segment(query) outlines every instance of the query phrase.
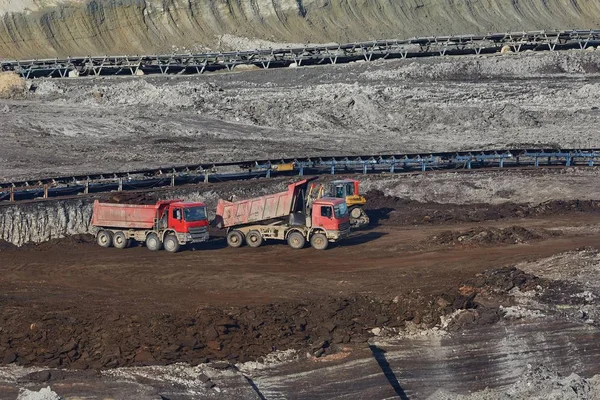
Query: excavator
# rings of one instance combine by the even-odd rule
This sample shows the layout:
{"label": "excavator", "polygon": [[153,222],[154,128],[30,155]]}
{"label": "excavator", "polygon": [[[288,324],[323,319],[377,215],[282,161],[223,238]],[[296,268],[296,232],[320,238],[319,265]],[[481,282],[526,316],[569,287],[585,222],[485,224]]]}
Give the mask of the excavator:
{"label": "excavator", "polygon": [[324,197],[345,198],[350,217],[350,224],[352,228],[360,228],[369,225],[369,218],[363,209],[363,207],[367,201],[365,197],[359,193],[359,181],[351,179],[342,179],[330,182],[327,187],[321,185],[317,187],[312,186],[309,195],[318,198]]}

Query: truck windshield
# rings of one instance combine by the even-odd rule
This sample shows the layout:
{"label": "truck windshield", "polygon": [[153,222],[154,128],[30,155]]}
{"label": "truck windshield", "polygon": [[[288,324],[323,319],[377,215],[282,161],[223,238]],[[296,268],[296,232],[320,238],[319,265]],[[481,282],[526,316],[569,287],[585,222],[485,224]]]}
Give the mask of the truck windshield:
{"label": "truck windshield", "polygon": [[346,203],[344,203],[334,206],[334,208],[335,218],[338,219],[343,217],[347,215],[348,211]]}
{"label": "truck windshield", "polygon": [[186,221],[191,222],[199,221],[204,220],[207,218],[206,212],[206,208],[202,206],[200,206],[196,207],[184,208],[184,217]]}

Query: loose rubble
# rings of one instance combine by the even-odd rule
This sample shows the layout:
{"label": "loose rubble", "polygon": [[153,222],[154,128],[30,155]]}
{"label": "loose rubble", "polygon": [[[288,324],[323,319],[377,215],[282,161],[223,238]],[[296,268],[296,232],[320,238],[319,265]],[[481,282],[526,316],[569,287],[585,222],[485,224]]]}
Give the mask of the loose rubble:
{"label": "loose rubble", "polygon": [[440,323],[440,318],[460,310],[469,310],[468,317],[462,315],[447,325],[449,330],[457,330],[469,325],[491,324],[499,320],[501,315],[498,305],[486,306],[478,302],[479,293],[495,293],[498,303],[510,304],[506,293],[515,287],[525,290],[538,282],[536,278],[515,269],[486,272],[461,286],[435,295],[421,295],[413,293],[386,300],[357,295],[343,298],[323,298],[305,302],[287,302],[251,307],[233,308],[227,311],[214,308],[200,309],[193,313],[161,315],[128,315],[112,314],[86,315],[79,310],[72,310],[67,314],[59,312],[17,309],[0,313],[0,354],[5,364],[15,363],[26,366],[47,366],[53,368],[112,368],[126,366],[162,365],[183,362],[195,364],[211,361],[242,362],[257,360],[277,350],[308,350],[315,358],[335,353],[346,346],[364,343],[371,337],[376,336],[385,328],[405,328],[407,321],[423,329],[432,328]]}

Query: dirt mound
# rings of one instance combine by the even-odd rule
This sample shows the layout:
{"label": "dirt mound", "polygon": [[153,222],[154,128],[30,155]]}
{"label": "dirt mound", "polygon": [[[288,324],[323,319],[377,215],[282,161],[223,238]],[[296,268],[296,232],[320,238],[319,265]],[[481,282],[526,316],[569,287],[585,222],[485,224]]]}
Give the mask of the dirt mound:
{"label": "dirt mound", "polygon": [[552,287],[552,282],[547,281],[526,273],[514,267],[487,270],[462,284],[459,289],[460,294],[471,298],[476,307],[463,310],[448,321],[447,326],[448,331],[458,331],[471,326],[491,324],[500,320],[505,314],[502,306],[511,306],[512,299],[506,295],[513,289],[517,288],[521,291],[528,291],[539,288],[546,289]]}
{"label": "dirt mound", "polygon": [[146,193],[142,192],[121,192],[119,193],[113,194],[105,201],[108,203],[134,204],[150,205],[155,204],[157,200],[153,194]]}
{"label": "dirt mound", "polygon": [[446,224],[454,222],[458,223],[465,222],[477,222],[515,218],[523,218],[547,215],[564,214],[572,212],[600,213],[600,201],[590,200],[555,200],[542,203],[537,205],[506,203],[494,205],[490,204],[457,204],[423,203],[412,200],[408,200],[386,195],[381,190],[371,190],[365,194],[368,200],[365,209],[371,220],[375,223],[385,222],[396,225]]}
{"label": "dirt mound", "polygon": [[515,267],[507,267],[507,268],[487,270],[477,275],[473,279],[466,281],[464,285],[459,289],[461,293],[467,295],[473,292],[480,292],[484,290],[496,293],[505,293],[516,287],[524,291],[530,290],[540,285],[548,287],[549,283],[531,274],[529,274]]}
{"label": "dirt mound", "polygon": [[437,325],[441,317],[459,310],[473,310],[473,317],[469,319],[469,324],[488,324],[499,320],[499,308],[488,308],[477,302],[479,293],[494,292],[501,296],[515,286],[523,287],[529,285],[533,278],[515,269],[487,272],[467,283],[433,294],[423,295],[417,292],[409,292],[397,296],[392,300],[361,296],[319,298],[305,302],[284,302],[251,307],[239,307],[226,310],[208,308],[174,314],[125,315],[108,312],[95,312],[80,308],[61,311],[15,307],[1,309],[0,315],[3,331],[0,337],[0,356],[4,363],[77,368],[108,368],[133,365],[166,364],[177,362],[199,363],[212,360],[241,361],[257,359],[275,350],[293,349],[306,350],[317,356],[335,352],[342,347],[366,342],[371,335],[374,327],[402,327],[409,321],[425,328]]}
{"label": "dirt mound", "polygon": [[4,99],[21,98],[24,96],[25,86],[25,81],[22,77],[17,74],[13,72],[0,72],[0,99]]}
{"label": "dirt mound", "polygon": [[518,226],[513,226],[505,228],[483,227],[478,227],[463,231],[454,231],[450,230],[444,231],[427,239],[424,244],[453,245],[459,244],[468,245],[485,245],[526,243],[533,240],[547,238],[559,235],[559,233],[542,229],[538,230],[531,230]]}
{"label": "dirt mound", "polygon": [[11,243],[8,242],[3,240],[0,240],[0,251],[11,250],[13,250],[17,247]]}
{"label": "dirt mound", "polygon": [[95,244],[95,238],[93,235],[85,234],[77,234],[62,238],[52,239],[48,241],[40,243],[30,243],[26,244],[19,248],[23,250],[35,250],[42,251],[64,246],[69,247],[85,245]]}

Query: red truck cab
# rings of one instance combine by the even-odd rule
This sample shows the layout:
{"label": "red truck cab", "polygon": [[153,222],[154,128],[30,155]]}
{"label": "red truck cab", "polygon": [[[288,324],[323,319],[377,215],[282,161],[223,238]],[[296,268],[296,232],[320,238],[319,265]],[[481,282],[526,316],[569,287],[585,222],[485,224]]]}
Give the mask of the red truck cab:
{"label": "red truck cab", "polygon": [[[179,201],[169,202],[162,210],[159,210],[159,216],[162,211],[160,231],[169,232],[176,237],[179,244],[182,245],[189,243],[197,243],[207,241],[209,236],[208,229],[209,221],[206,206],[202,203],[197,202],[193,203]],[[160,240],[165,241],[166,235]],[[168,250],[168,246],[164,247]]]}
{"label": "red truck cab", "polygon": [[192,203],[174,202],[164,209],[163,213],[168,214],[168,227],[179,233],[191,233],[197,228],[207,227],[209,225],[206,207],[203,203]]}
{"label": "red truck cab", "polygon": [[312,222],[312,229],[321,228],[325,231],[328,239],[336,241],[340,238],[348,235],[350,231],[350,222],[347,205],[345,199],[329,198],[322,198],[315,201],[312,206],[312,214],[311,218]]}

